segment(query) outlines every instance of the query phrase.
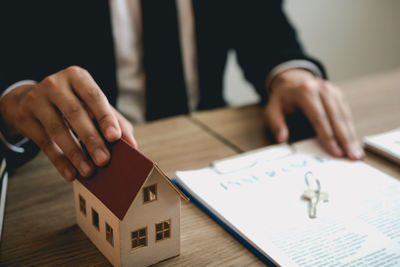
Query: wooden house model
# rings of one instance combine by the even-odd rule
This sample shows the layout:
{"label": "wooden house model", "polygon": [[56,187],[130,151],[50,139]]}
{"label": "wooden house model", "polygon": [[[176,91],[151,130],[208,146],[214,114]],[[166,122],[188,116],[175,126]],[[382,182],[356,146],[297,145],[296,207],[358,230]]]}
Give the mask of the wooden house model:
{"label": "wooden house model", "polygon": [[106,167],[100,168],[92,178],[78,178],[73,183],[77,224],[108,260],[115,266],[144,266],[153,264],[168,258],[173,257],[180,254],[180,211],[181,197],[186,198],[153,162],[122,140],[111,146],[112,159]]}

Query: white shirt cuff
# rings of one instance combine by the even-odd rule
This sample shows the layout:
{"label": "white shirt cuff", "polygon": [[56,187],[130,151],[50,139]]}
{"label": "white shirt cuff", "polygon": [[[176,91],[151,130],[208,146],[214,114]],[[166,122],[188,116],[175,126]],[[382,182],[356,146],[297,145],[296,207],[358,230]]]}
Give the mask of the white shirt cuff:
{"label": "white shirt cuff", "polygon": [[271,83],[273,79],[274,78],[279,74],[287,70],[292,69],[298,68],[305,69],[309,71],[314,75],[317,77],[322,77],[322,73],[320,69],[317,65],[310,61],[302,59],[298,59],[300,60],[290,60],[282,63],[273,68],[268,75],[266,81],[266,88],[270,88]]}
{"label": "white shirt cuff", "polygon": [[[24,153],[24,148],[21,146],[25,144],[25,143],[29,141],[29,139],[25,137],[20,140],[15,144],[10,144],[1,131],[0,132],[0,139],[3,144],[9,149],[14,152],[19,153]],[[8,87],[0,96],[0,100],[6,95],[16,88],[23,85],[32,85],[37,83],[36,81],[32,80],[24,80],[17,82]]]}
{"label": "white shirt cuff", "polygon": [[16,88],[22,85],[33,85],[37,83],[36,81],[32,80],[21,80],[11,85],[1,94],[0,99],[1,99],[7,94]]}
{"label": "white shirt cuff", "polygon": [[1,132],[0,133],[0,139],[5,146],[10,150],[16,153],[24,153],[25,151],[25,149],[21,146],[24,144],[28,142],[29,140],[29,139],[25,137],[19,141],[18,142],[18,143],[14,145],[8,142]]}

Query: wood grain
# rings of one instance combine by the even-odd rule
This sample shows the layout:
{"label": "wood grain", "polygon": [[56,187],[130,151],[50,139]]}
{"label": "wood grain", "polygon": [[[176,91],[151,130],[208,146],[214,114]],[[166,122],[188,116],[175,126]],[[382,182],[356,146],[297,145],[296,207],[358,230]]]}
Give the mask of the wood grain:
{"label": "wood grain", "polygon": [[262,147],[271,144],[271,140],[268,139],[265,133],[265,126],[262,108],[257,105],[251,105],[249,106],[226,108],[222,108],[194,113],[191,117],[194,120],[202,124],[209,129],[217,134],[224,139],[225,139],[240,151],[246,151]]}
{"label": "wood grain", "polygon": [[177,170],[184,170],[204,167],[210,164],[211,162],[227,155],[234,155],[236,152],[193,123],[183,115],[178,117],[172,118],[135,126],[135,136],[138,142],[139,148],[145,155],[151,159],[171,178]]}
{"label": "wood grain", "polygon": [[345,82],[339,84],[343,91],[347,99],[352,111],[355,124],[359,136],[364,136],[379,133],[400,127],[400,68],[392,71],[365,77]]}

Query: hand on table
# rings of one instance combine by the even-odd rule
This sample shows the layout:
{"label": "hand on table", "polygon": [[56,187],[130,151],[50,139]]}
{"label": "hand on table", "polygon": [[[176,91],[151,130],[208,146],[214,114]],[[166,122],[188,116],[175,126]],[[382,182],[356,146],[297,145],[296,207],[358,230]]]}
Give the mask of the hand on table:
{"label": "hand on table", "polygon": [[346,102],[340,89],[328,82],[314,76],[308,71],[300,69],[290,69],[280,74],[272,80],[268,102],[265,108],[265,115],[267,123],[278,142],[281,143],[287,141],[289,137],[288,127],[285,121],[285,115],[290,114],[299,109],[302,111],[310,122],[316,133],[319,140],[327,151],[333,155],[339,157],[345,156],[353,160],[361,159],[364,155],[363,150],[357,138],[351,117],[350,110]]}
{"label": "hand on table", "polygon": [[[122,137],[132,145],[136,147],[136,142],[133,136],[133,126],[109,104],[108,100],[89,73],[80,67],[72,66],[47,77],[36,85],[23,85],[13,90],[2,98],[0,103],[1,113],[10,134],[21,134],[32,140],[41,148],[64,178],[69,181],[73,181],[77,169],[82,176],[87,177],[93,172],[94,165],[103,166],[109,161],[110,155],[102,136],[109,142],[117,141]],[[90,158],[85,153],[77,138],[81,141],[88,153]],[[99,129],[98,131],[93,120],[97,122]]]}

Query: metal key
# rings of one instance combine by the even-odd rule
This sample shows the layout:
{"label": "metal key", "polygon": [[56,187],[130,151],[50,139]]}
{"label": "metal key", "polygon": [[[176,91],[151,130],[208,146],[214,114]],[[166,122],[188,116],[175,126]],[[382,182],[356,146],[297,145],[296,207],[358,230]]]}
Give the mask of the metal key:
{"label": "metal key", "polygon": [[308,189],[306,190],[305,190],[302,196],[302,198],[307,200],[310,202],[309,213],[309,217],[312,218],[316,218],[317,216],[317,205],[321,202],[327,202],[328,200],[328,194],[324,192],[320,192],[319,190]]}
{"label": "metal key", "polygon": [[318,203],[319,199],[319,195],[317,190],[307,189],[303,194],[303,198],[309,201],[309,217],[312,218],[316,218],[316,207]]}

